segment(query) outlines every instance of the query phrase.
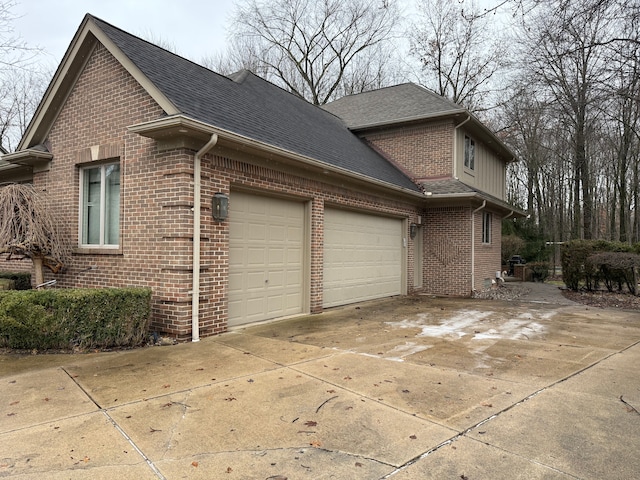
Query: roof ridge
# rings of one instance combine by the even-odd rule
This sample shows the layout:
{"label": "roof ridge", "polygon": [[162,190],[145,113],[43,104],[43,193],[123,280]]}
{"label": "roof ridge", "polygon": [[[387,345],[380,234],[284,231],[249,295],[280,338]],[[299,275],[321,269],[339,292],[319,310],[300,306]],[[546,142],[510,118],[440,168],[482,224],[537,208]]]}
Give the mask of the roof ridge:
{"label": "roof ridge", "polygon": [[[94,21],[94,23],[101,23],[129,37],[138,41],[143,42],[149,46],[171,55],[182,61],[188,62],[196,67],[210,72],[223,78],[229,79],[229,77],[213,70],[201,64],[178,53],[174,52],[140,36],[133,34],[98,17],[87,12],[86,16]],[[103,31],[102,25],[98,25]]]}

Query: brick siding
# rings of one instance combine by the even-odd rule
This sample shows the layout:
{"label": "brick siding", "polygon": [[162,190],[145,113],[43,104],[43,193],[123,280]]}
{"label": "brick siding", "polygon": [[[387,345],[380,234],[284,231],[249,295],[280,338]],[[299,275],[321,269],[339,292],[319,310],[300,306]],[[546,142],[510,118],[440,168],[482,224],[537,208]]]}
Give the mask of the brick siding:
{"label": "brick siding", "polygon": [[400,166],[414,178],[419,180],[429,178],[452,177],[453,173],[452,159],[453,155],[453,140],[454,126],[452,121],[445,122],[440,121],[412,127],[390,129],[383,132],[367,133],[364,137],[372,146],[386,157]]}

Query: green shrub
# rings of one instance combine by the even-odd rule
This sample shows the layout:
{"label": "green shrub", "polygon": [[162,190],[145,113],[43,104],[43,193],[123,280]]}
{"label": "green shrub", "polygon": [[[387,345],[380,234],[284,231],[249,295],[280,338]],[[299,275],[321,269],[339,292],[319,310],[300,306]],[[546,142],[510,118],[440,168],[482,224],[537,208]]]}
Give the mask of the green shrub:
{"label": "green shrub", "polygon": [[14,281],[16,290],[31,290],[31,274],[27,273],[13,272],[0,272],[0,278],[9,279]]}
{"label": "green shrub", "polygon": [[593,290],[598,288],[599,282],[603,280],[602,271],[591,262],[586,261],[590,256],[597,253],[608,252],[632,252],[634,248],[627,244],[618,242],[612,242],[601,240],[575,240],[565,243],[562,247],[562,256],[561,260],[562,264],[563,280],[568,288],[572,290],[578,290],[583,283],[588,290]]}
{"label": "green shrub", "polygon": [[531,262],[526,265],[528,269],[530,269],[532,276],[533,281],[538,282],[543,282],[549,277],[550,265],[548,262]]}
{"label": "green shrub", "polygon": [[152,290],[140,288],[122,288],[120,289],[60,289],[0,292],[0,346],[21,349],[35,349],[106,348],[126,346],[136,346],[144,343],[147,335],[151,312],[150,303]]}
{"label": "green shrub", "polygon": [[615,285],[621,291],[625,283],[630,293],[637,294],[637,277],[636,272],[640,267],[640,255],[633,253],[621,252],[617,251],[594,254],[588,257],[587,262],[592,268],[598,269],[607,288],[612,293]]}

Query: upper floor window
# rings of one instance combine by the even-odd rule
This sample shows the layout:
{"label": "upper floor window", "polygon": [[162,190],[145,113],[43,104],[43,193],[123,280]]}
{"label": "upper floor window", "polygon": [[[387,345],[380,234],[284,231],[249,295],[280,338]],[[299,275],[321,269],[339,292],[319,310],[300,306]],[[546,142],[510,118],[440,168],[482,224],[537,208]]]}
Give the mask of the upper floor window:
{"label": "upper floor window", "polygon": [[120,232],[119,224],[120,212],[120,163],[111,163],[92,167],[85,167],[80,170],[80,227],[79,238],[81,246],[111,247],[118,247]]}
{"label": "upper floor window", "polygon": [[491,231],[492,217],[491,213],[483,212],[482,235],[482,243],[487,244],[491,244]]}
{"label": "upper floor window", "polygon": [[464,163],[464,167],[474,171],[475,168],[475,143],[473,139],[465,135]]}

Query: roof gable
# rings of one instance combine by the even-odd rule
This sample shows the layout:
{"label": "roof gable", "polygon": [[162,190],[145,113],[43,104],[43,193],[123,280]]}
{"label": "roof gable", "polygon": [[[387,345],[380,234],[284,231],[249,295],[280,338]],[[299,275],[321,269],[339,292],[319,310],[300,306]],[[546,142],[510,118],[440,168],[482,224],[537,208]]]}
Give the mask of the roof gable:
{"label": "roof gable", "polygon": [[515,154],[483,123],[465,108],[432,91],[413,83],[407,83],[347,96],[323,106],[323,108],[341,118],[350,130],[363,134],[369,129],[391,128],[411,123],[441,119],[451,119],[458,125],[466,124],[465,129],[481,136],[482,140],[506,162],[515,161]]}
{"label": "roof gable", "polygon": [[98,42],[102,44],[146,90],[168,115],[180,113],[156,86],[149,82],[139,68],[128,59],[102,30],[94,17],[86,15],[73,38],[22,138],[17,150],[33,147],[44,142],[63,105],[83,70]]}
{"label": "roof gable", "polygon": [[44,142],[57,115],[96,45],[99,41],[147,91],[168,115],[182,115],[242,137],[326,164],[331,167],[417,193],[421,189],[402,172],[372,149],[346,128],[340,120],[331,114],[248,72],[241,72],[228,78],[139,38],[90,15],[86,15],[63,59],[19,147],[23,149]]}

